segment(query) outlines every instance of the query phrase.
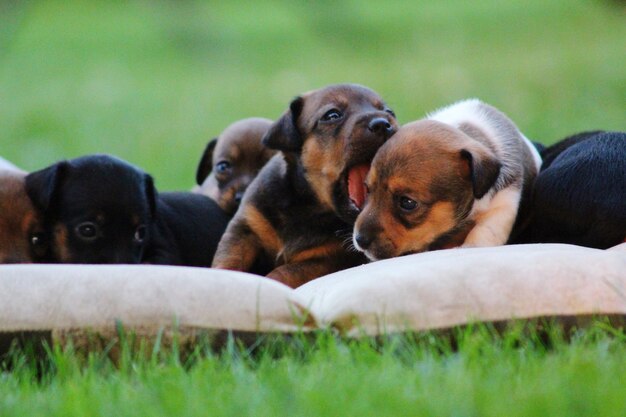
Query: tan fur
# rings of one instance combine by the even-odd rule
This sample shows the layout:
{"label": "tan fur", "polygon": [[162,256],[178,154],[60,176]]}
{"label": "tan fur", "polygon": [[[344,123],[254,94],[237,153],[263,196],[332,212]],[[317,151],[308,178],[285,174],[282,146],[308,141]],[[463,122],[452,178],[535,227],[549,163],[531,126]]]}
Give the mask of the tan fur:
{"label": "tan fur", "polygon": [[[212,267],[250,271],[257,256],[261,253],[274,256],[274,269],[267,276],[291,286],[297,286],[317,277],[363,263],[363,255],[345,248],[345,237],[338,234],[351,225],[359,209],[351,199],[348,184],[351,168],[369,163],[377,150],[397,127],[394,115],[376,94],[367,88],[354,85],[337,85],[305,93],[294,100],[287,111],[271,127],[263,140],[267,146],[282,150],[263,169],[251,185],[220,243]],[[242,247],[254,255],[246,257],[246,262],[240,263]],[[256,207],[266,210],[266,217]]]}
{"label": "tan fur", "polygon": [[39,219],[31,202],[26,193],[24,183],[25,173],[18,171],[2,171],[0,173],[0,263],[27,263],[33,261],[29,242],[29,236],[39,225]]}
{"label": "tan fur", "polygon": [[[193,192],[203,194],[213,199],[225,211],[232,214],[236,211],[238,204],[236,197],[236,193],[243,193],[263,166],[276,152],[262,145],[261,139],[273,121],[262,118],[248,118],[236,122],[230,125],[219,135],[212,157],[211,163],[213,168],[210,174],[200,186],[193,188]],[[231,171],[226,175],[215,172],[215,166],[221,161],[228,161],[231,165]]]}
{"label": "tan fur", "polygon": [[333,185],[339,178],[344,168],[342,158],[337,156],[342,155],[342,142],[334,142],[325,146],[322,145],[324,138],[312,138],[304,143],[302,154],[302,162],[307,171],[306,176],[321,203],[329,209],[333,209],[333,203],[331,193]]}
{"label": "tan fur", "polygon": [[327,245],[319,246],[302,251],[296,254],[289,259],[286,259],[287,263],[297,263],[316,258],[321,259],[327,257],[336,256],[337,254],[341,254],[344,250],[343,246],[338,242],[329,242]]}
{"label": "tan fur", "polygon": [[442,201],[436,203],[431,207],[425,220],[421,225],[404,233],[398,230],[390,234],[399,253],[417,252],[421,252],[425,250],[429,244],[433,242],[437,237],[450,230],[456,225],[453,203]]}
{"label": "tan fur", "polygon": [[497,246],[503,244],[508,238],[511,232],[520,200],[520,191],[510,186],[496,194],[491,202],[489,209],[475,216],[476,225],[469,233],[462,246],[467,247],[490,246]]}
{"label": "tan fur", "polygon": [[277,232],[261,212],[256,207],[249,205],[244,207],[245,213],[245,217],[250,228],[255,234],[263,239],[264,246],[270,253],[274,254],[278,253],[283,244]]}
{"label": "tan fur", "polygon": [[68,245],[68,231],[65,225],[59,224],[54,227],[54,248],[57,257],[61,263],[71,263],[71,256],[69,252]]}
{"label": "tan fur", "polygon": [[[354,226],[354,242],[357,249],[359,238],[367,248],[361,248],[372,260],[456,245],[467,246],[498,246],[507,242],[516,219],[523,185],[536,174],[537,168],[530,151],[520,152],[515,160],[515,152],[526,147],[525,138],[505,116],[493,108],[476,101],[460,103],[458,110],[453,105],[442,113],[436,113],[434,118],[417,121],[403,126],[377,153],[366,182],[370,190],[370,195]],[[402,210],[399,203],[404,198],[419,202],[414,210]],[[449,124],[440,121],[449,119],[455,123]],[[499,133],[505,138],[500,142]]]}

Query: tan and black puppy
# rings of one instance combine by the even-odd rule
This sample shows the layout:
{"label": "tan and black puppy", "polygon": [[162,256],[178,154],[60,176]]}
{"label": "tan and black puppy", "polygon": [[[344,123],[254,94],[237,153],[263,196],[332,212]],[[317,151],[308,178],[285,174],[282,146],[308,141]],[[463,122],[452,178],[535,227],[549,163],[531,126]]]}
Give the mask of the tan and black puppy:
{"label": "tan and black puppy", "polygon": [[366,186],[369,191],[367,201],[355,224],[354,233],[354,245],[372,260],[455,246],[473,247],[502,245],[507,242],[517,217],[521,196],[529,192],[542,162],[534,146],[523,135],[509,118],[496,109],[477,100],[466,100],[437,111],[425,119],[405,125],[378,151],[367,177]]}
{"label": "tan and black puppy", "polygon": [[91,155],[56,163],[46,168],[28,174],[25,179],[26,192],[41,216],[42,226],[45,238],[49,243],[49,250],[42,261],[50,263],[136,263],[141,262],[150,225],[153,220],[156,208],[156,191],[151,177],[139,169],[124,161],[108,155]]}
{"label": "tan and black puppy", "polygon": [[274,267],[268,276],[293,287],[300,285],[316,277],[365,262],[365,257],[348,249],[352,226],[364,197],[358,190],[376,150],[397,130],[395,116],[378,94],[367,88],[356,85],[345,84],[331,86],[303,94],[292,101],[288,110],[272,126],[263,140],[265,146],[282,151],[270,160],[250,186],[218,247],[212,266],[233,270],[250,271],[254,263],[265,256]]}
{"label": "tan and black puppy", "polygon": [[261,140],[273,122],[269,119],[259,118],[248,118],[236,122],[230,125],[217,137],[211,140],[207,145],[198,167],[196,175],[196,181],[198,185],[193,191],[211,197],[226,212],[233,215],[240,203],[244,192],[261,169],[276,152],[263,145]]}
{"label": "tan and black puppy", "polygon": [[26,173],[19,170],[13,166],[6,165],[7,170],[0,167],[0,263],[28,263],[37,261],[45,255],[47,243],[43,237],[39,216],[26,192],[25,183]]}

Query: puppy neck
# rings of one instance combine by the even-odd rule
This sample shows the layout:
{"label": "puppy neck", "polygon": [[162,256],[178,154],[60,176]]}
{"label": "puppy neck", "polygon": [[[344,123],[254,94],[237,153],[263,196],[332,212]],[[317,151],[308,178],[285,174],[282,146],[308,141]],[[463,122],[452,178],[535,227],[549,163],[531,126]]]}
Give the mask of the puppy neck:
{"label": "puppy neck", "polygon": [[319,204],[319,200],[306,178],[305,170],[298,155],[290,152],[282,152],[284,156],[284,160],[286,164],[286,178],[294,196],[297,196],[300,202],[306,202],[310,201],[312,203]]}

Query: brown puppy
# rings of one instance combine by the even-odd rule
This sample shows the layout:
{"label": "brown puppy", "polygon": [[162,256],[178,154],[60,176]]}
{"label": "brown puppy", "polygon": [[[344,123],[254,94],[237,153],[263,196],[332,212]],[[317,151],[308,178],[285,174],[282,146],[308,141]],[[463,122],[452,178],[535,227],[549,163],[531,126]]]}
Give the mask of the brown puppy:
{"label": "brown puppy", "polygon": [[43,238],[41,223],[33,205],[26,192],[25,185],[25,173],[12,166],[10,170],[0,169],[0,263],[32,263],[45,253],[46,242]]}
{"label": "brown puppy", "polygon": [[377,153],[366,181],[369,192],[367,201],[355,224],[354,233],[354,245],[373,260],[454,246],[493,246],[506,244],[515,222],[522,193],[528,193],[540,166],[541,160],[533,145],[519,131],[512,121],[496,109],[477,100],[467,100],[443,109],[422,120],[405,125]]}
{"label": "brown puppy", "polygon": [[303,94],[292,101],[290,107],[270,129],[263,140],[265,146],[282,151],[270,160],[250,186],[218,247],[213,263],[213,267],[244,271],[249,271],[254,263],[266,257],[274,268],[268,276],[293,287],[300,285],[316,277],[365,262],[365,257],[346,248],[352,226],[364,197],[353,184],[362,184],[364,174],[377,150],[397,128],[395,116],[378,95],[368,88],[349,84],[331,86]]}
{"label": "brown puppy", "polygon": [[226,213],[233,215],[240,203],[244,192],[261,169],[276,152],[264,146],[261,141],[262,138],[272,124],[272,120],[261,118],[248,118],[236,122],[228,126],[218,137],[213,139],[208,143],[197,169],[196,178],[198,186],[194,188],[193,192],[203,194],[213,199]]}

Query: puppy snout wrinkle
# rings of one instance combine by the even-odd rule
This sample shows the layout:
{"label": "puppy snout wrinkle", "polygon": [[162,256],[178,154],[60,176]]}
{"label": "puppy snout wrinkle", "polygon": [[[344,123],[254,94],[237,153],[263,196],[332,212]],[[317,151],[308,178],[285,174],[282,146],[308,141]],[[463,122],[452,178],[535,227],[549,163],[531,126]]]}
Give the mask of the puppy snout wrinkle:
{"label": "puppy snout wrinkle", "polygon": [[371,132],[378,134],[383,134],[389,137],[394,131],[392,124],[385,118],[381,117],[377,117],[369,121],[368,128]]}

